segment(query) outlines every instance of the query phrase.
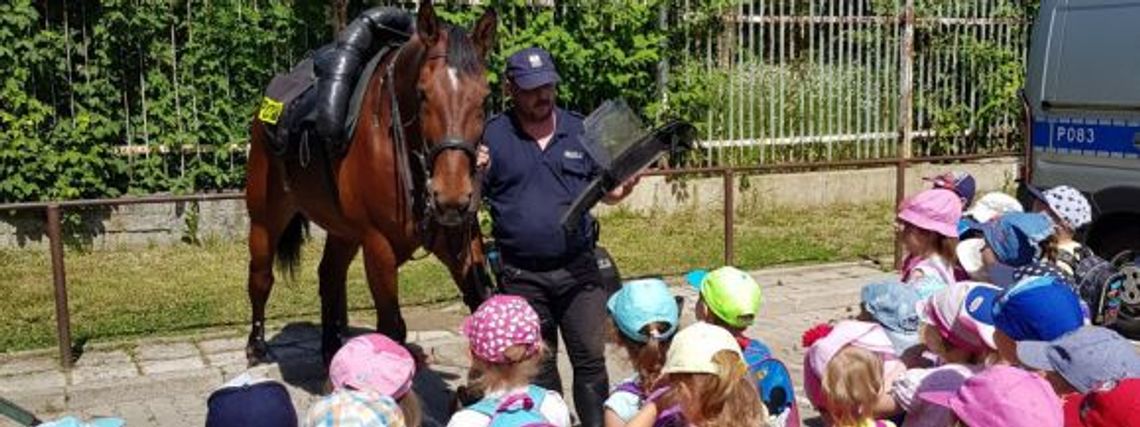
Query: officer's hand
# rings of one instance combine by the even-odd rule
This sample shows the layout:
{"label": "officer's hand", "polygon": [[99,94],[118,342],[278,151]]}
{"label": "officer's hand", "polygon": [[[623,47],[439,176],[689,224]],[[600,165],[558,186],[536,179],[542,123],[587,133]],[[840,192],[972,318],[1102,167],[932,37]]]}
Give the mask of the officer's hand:
{"label": "officer's hand", "polygon": [[477,150],[476,163],[476,168],[480,170],[486,170],[490,165],[491,160],[488,147],[485,145],[480,145]]}

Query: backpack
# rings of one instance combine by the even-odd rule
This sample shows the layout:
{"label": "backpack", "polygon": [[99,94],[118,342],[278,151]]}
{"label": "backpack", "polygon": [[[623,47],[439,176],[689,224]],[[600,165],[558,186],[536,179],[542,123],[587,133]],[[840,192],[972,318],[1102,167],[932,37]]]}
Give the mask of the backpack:
{"label": "backpack", "polygon": [[539,410],[548,390],[538,386],[530,385],[525,393],[516,393],[497,398],[486,398],[467,408],[491,418],[488,427],[554,427]]}
{"label": "backpack", "polygon": [[1073,289],[1088,306],[1091,312],[1090,316],[1094,324],[1108,326],[1115,322],[1125,298],[1125,270],[1136,268],[1126,266],[1134,257],[1130,250],[1117,255],[1111,262],[1098,256],[1085,246],[1079,246],[1074,254],[1060,250],[1057,255],[1057,261],[1069,267],[1073,273]]}
{"label": "backpack", "polygon": [[758,340],[750,339],[743,351],[744,360],[747,365],[771,419],[776,420],[773,427],[788,426],[797,426],[801,425],[792,379],[788,369],[782,362],[773,357],[769,348]]}

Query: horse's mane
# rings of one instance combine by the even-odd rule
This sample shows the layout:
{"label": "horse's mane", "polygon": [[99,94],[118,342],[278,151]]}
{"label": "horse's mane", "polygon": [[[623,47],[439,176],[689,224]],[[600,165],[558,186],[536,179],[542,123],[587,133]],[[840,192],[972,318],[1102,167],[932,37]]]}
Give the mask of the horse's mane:
{"label": "horse's mane", "polygon": [[455,68],[460,72],[466,75],[478,74],[482,72],[482,60],[477,50],[469,38],[466,30],[460,27],[448,24],[444,24],[444,28],[447,32],[446,63],[447,65]]}

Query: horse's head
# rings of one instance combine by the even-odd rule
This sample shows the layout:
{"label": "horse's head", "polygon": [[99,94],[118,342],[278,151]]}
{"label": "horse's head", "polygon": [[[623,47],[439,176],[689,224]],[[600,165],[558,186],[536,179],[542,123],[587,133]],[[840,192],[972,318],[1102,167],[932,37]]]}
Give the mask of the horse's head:
{"label": "horse's head", "polygon": [[426,153],[427,171],[430,177],[427,190],[436,220],[444,226],[457,226],[477,209],[475,166],[476,152],[481,141],[484,125],[484,101],[490,91],[486,75],[485,60],[493,45],[496,28],[496,14],[489,10],[478,20],[470,33],[462,29],[441,23],[436,17],[430,0],[421,2],[418,14],[414,42],[420,43],[425,53],[418,77],[420,132]]}

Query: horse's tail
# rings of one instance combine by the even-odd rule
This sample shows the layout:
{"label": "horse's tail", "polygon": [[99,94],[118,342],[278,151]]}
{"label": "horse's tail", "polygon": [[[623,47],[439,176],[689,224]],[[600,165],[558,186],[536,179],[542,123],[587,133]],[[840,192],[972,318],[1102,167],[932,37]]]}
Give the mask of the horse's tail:
{"label": "horse's tail", "polygon": [[303,215],[298,213],[290,221],[279,238],[276,249],[276,261],[278,269],[287,273],[288,277],[293,278],[295,274],[296,267],[300,264],[301,256],[301,248],[308,234],[309,222]]}

